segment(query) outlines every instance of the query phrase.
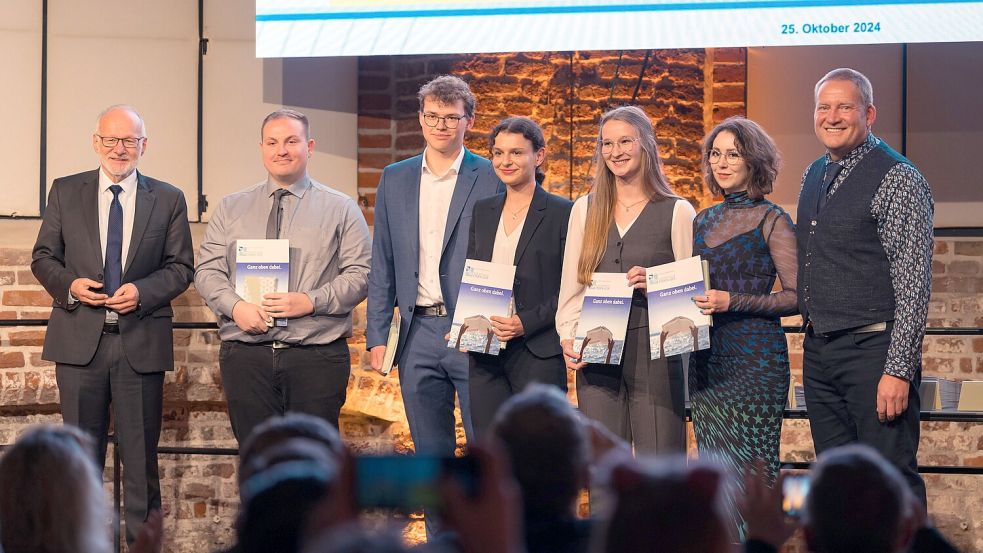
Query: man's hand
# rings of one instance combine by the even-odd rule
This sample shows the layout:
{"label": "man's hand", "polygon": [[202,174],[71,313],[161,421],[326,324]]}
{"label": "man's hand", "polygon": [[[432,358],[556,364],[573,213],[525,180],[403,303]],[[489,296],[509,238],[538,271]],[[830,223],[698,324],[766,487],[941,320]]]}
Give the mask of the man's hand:
{"label": "man's hand", "polygon": [[269,325],[270,317],[262,307],[256,305],[243,300],[237,302],[233,308],[232,316],[235,323],[242,331],[253,335],[262,334],[268,331]]}
{"label": "man's hand", "polygon": [[645,292],[647,287],[646,282],[646,271],[645,267],[635,266],[628,271],[626,275],[629,285],[636,289],[639,289]]}
{"label": "man's hand", "polygon": [[113,296],[105,300],[104,305],[108,308],[122,315],[127,314],[136,310],[139,303],[139,291],[135,285],[131,283],[121,285]]}
{"label": "man's hand", "polygon": [[524,335],[524,328],[520,318],[515,314],[510,317],[505,317],[493,316],[490,318],[493,326],[493,331],[500,341],[504,343],[510,340]]}
{"label": "man's hand", "polygon": [[730,300],[730,294],[726,291],[712,289],[706,291],[706,295],[699,295],[692,298],[696,305],[700,308],[703,315],[711,315],[717,313],[723,313],[728,311]]}
{"label": "man's hand", "polygon": [[387,345],[378,345],[370,348],[370,364],[372,369],[381,374],[383,374],[381,369],[387,348]]}
{"label": "man's hand", "polygon": [[305,293],[293,292],[285,293],[274,293],[263,295],[264,299],[261,305],[270,316],[277,318],[296,318],[312,314],[314,310],[314,306],[309,296]]}
{"label": "man's hand", "polygon": [[579,370],[586,366],[587,362],[581,362],[580,354],[573,350],[573,339],[566,339],[561,341],[561,343],[565,365],[568,370]]}
{"label": "man's hand", "polygon": [[892,421],[903,413],[908,408],[908,396],[910,384],[908,380],[890,375],[884,374],[880,379],[877,390],[876,410],[880,422]]}
{"label": "man's hand", "polygon": [[108,295],[101,293],[93,292],[92,289],[99,289],[103,287],[102,283],[86,278],[77,278],[70,284],[70,294],[79,301],[84,304],[95,307],[100,307],[104,305]]}

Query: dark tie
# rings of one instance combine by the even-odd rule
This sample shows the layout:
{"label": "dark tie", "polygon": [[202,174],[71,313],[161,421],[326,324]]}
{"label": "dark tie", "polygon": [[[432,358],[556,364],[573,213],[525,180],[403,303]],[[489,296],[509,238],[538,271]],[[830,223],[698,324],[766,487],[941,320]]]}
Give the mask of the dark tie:
{"label": "dark tie", "polygon": [[283,196],[290,193],[284,189],[279,189],[274,192],[274,198],[273,205],[269,214],[266,230],[266,239],[275,239],[279,238],[281,229],[282,215],[281,205]]}
{"label": "dark tie", "polygon": [[123,190],[120,185],[115,184],[109,187],[114,196],[109,209],[104,275],[105,279],[105,293],[111,296],[117,291],[121,284],[122,268],[121,257],[123,238],[123,210],[118,196]]}
{"label": "dark tie", "polygon": [[842,169],[842,165],[835,162],[829,162],[824,169],[824,178],[818,201],[818,210],[822,210],[826,203],[827,202],[832,183],[833,183]]}

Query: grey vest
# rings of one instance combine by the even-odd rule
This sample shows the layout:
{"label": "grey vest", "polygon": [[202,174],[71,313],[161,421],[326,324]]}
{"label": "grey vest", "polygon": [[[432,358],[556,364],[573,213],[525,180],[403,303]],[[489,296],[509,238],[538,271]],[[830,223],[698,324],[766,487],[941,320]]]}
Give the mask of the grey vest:
{"label": "grey vest", "polygon": [[[677,200],[673,198],[662,198],[648,202],[623,238],[619,234],[616,223],[612,221],[604,254],[595,272],[625,273],[634,266],[649,267],[674,261],[671,238],[673,211]],[[643,291],[637,289],[633,296],[628,328],[646,327],[648,323],[647,304]]]}
{"label": "grey vest", "polygon": [[893,319],[895,310],[894,294],[889,263],[877,232],[877,223],[870,208],[874,196],[887,172],[898,163],[911,164],[908,160],[882,142],[861,159],[835,191],[821,211],[817,211],[825,164],[825,156],[814,162],[809,168],[800,197],[797,211],[798,281],[797,290],[800,311],[805,320],[811,320],[816,332],[826,333]]}

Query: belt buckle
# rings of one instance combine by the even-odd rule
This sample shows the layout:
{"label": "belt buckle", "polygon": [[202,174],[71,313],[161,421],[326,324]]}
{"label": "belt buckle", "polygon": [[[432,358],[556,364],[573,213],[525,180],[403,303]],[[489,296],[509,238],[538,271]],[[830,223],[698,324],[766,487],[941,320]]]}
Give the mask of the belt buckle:
{"label": "belt buckle", "polygon": [[288,349],[292,346],[290,344],[282,341],[276,340],[274,340],[271,347],[275,350],[280,349]]}
{"label": "belt buckle", "polygon": [[446,317],[448,314],[448,312],[445,304],[440,303],[433,306],[435,312],[435,316],[440,317]]}

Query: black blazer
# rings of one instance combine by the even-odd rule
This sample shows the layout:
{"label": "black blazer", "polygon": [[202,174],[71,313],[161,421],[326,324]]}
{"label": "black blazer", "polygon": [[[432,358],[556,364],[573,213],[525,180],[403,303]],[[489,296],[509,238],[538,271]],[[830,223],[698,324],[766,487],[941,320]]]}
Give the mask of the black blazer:
{"label": "black blazer", "polygon": [[[530,352],[541,359],[562,354],[555,323],[563,256],[569,218],[573,202],[549,193],[537,186],[522,229],[515,253],[516,272],[513,291],[516,312],[522,322],[525,333],[523,341]],[[475,202],[467,256],[472,260],[491,261],[495,239],[505,200],[505,192]]]}
{"label": "black blazer", "polygon": [[[138,173],[133,226],[126,264],[123,268],[121,283],[133,283],[139,291],[139,307],[134,311],[118,318],[124,353],[136,372],[147,373],[171,370],[173,366],[172,308],[169,301],[187,289],[193,275],[193,250],[185,198],[179,188]],[[103,282],[103,266],[98,215],[98,192],[99,174],[97,170],[56,179],[51,188],[41,227],[33,252],[32,272],[54,300],[42,354],[43,359],[65,364],[84,365],[91,361],[99,343],[105,318],[105,309],[93,308],[79,302],[69,304],[69,288],[74,279],[84,277]]]}

